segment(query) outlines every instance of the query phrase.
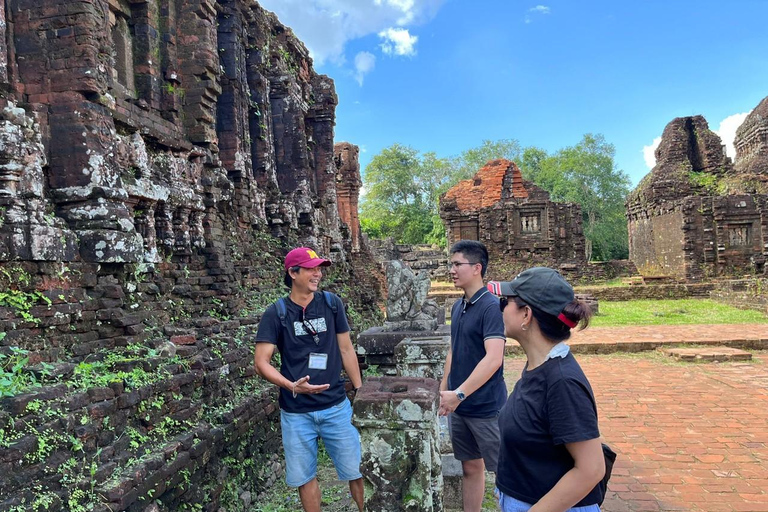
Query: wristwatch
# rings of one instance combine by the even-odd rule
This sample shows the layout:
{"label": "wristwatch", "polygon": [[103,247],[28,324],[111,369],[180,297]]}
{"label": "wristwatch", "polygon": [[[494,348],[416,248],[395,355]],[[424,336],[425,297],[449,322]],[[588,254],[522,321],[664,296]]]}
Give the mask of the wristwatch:
{"label": "wristwatch", "polygon": [[466,397],[465,393],[460,389],[456,389],[455,392],[455,393],[457,397],[460,402],[464,401]]}

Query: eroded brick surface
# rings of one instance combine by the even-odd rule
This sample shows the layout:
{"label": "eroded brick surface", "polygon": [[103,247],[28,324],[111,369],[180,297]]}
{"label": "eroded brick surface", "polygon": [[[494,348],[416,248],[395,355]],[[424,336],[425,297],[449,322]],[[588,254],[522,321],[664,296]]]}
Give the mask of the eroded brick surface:
{"label": "eroded brick surface", "polygon": [[627,202],[630,258],[644,275],[667,275],[690,280],[700,280],[714,276],[738,276],[748,273],[764,274],[768,236],[768,177],[768,146],[766,142],[768,97],[753,110],[738,130],[734,143],[737,149],[735,164],[726,154],[721,140],[710,128],[702,115],[673,119],[664,130],[661,142],[656,151],[656,165],[629,196]]}
{"label": "eroded brick surface", "polygon": [[[449,244],[462,240],[479,240],[487,246],[492,262],[501,262],[510,267],[520,270],[537,264],[553,266],[578,273],[586,263],[585,247],[580,206],[572,203],[556,203],[551,201],[547,192],[530,182],[524,180],[515,162],[501,159],[491,161],[471,179],[460,182],[440,197],[440,215],[447,230]],[[504,278],[493,265],[489,271],[500,278]]]}

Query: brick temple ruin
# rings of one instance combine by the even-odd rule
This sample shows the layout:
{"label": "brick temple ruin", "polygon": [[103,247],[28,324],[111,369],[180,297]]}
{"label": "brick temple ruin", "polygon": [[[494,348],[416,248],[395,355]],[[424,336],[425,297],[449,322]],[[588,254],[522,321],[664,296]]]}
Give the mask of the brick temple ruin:
{"label": "brick temple ruin", "polygon": [[[200,504],[244,508],[281,475],[278,420],[274,389],[253,375],[253,339],[261,310],[282,291],[282,255],[291,245],[311,245],[336,263],[325,287],[342,292],[356,314],[353,319],[377,318],[381,277],[361,235],[356,213],[360,179],[355,145],[333,145],[336,97],[332,79],[314,72],[306,47],[268,11],[247,0],[0,0],[0,354],[7,358],[22,349],[40,385],[0,402],[0,509],[142,510],[151,503],[165,511]],[[19,373],[20,385],[32,378]]]}
{"label": "brick temple ruin", "polygon": [[514,162],[501,159],[491,161],[476,173],[472,179],[461,181],[440,198],[440,215],[446,228],[449,245],[461,240],[478,240],[486,244],[493,265],[507,264],[518,270],[537,265],[572,268],[586,265],[585,240],[582,228],[582,217],[580,205],[571,203],[557,203],[550,200],[549,193],[532,183],[523,179],[520,170]]}
{"label": "brick temple ruin", "polygon": [[717,276],[742,276],[746,274],[765,274],[765,264],[768,251],[768,98],[764,98],[737,130],[735,141],[736,153],[735,164],[727,157],[721,139],[710,130],[703,116],[676,118],[665,127],[660,145],[656,150],[656,165],[627,198],[627,208],[630,258],[644,275],[668,276],[695,281]]}

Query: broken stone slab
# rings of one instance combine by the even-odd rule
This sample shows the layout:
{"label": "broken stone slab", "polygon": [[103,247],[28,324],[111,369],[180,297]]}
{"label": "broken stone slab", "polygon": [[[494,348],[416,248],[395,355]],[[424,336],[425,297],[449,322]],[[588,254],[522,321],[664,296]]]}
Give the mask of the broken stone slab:
{"label": "broken stone slab", "polygon": [[446,358],[450,345],[450,335],[436,336],[405,338],[395,346],[395,357],[397,374],[401,376],[431,378],[440,381],[442,377]]}
{"label": "broken stone slab", "polygon": [[431,331],[385,331],[383,327],[372,327],[358,335],[357,341],[358,353],[364,356],[368,365],[378,365],[382,373],[392,375],[396,374],[396,361],[394,355],[396,345],[406,338],[435,337],[450,335],[450,325],[441,325],[438,329]]}
{"label": "broken stone slab", "polygon": [[700,362],[746,361],[752,359],[752,353],[743,350],[730,347],[720,346],[714,347],[688,348],[669,348],[661,349],[663,353],[676,359],[681,361]]}
{"label": "broken stone slab", "polygon": [[442,512],[442,473],[438,442],[437,414],[439,399],[439,382],[433,379],[410,377],[379,377],[368,379],[358,393],[354,403],[353,423],[360,430],[362,451],[361,470],[365,479],[365,511],[396,512],[402,511],[425,512]]}

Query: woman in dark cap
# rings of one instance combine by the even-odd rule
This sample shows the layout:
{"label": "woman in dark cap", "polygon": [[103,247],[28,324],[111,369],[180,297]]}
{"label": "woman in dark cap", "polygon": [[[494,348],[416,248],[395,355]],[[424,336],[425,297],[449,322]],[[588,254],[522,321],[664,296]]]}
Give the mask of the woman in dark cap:
{"label": "woman in dark cap", "polygon": [[500,507],[503,512],[534,511],[560,512],[567,511],[590,512],[599,511],[603,496],[598,484],[606,471],[598,427],[597,410],[591,386],[565,341],[570,337],[571,330],[581,324],[583,329],[588,325],[591,312],[586,304],[575,299],[573,289],[559,273],[550,268],[536,267],[522,272],[512,282],[488,282],[488,289],[500,297],[506,335],[518,341],[528,358],[521,377],[500,413],[499,419],[501,442],[496,484],[499,491]]}

